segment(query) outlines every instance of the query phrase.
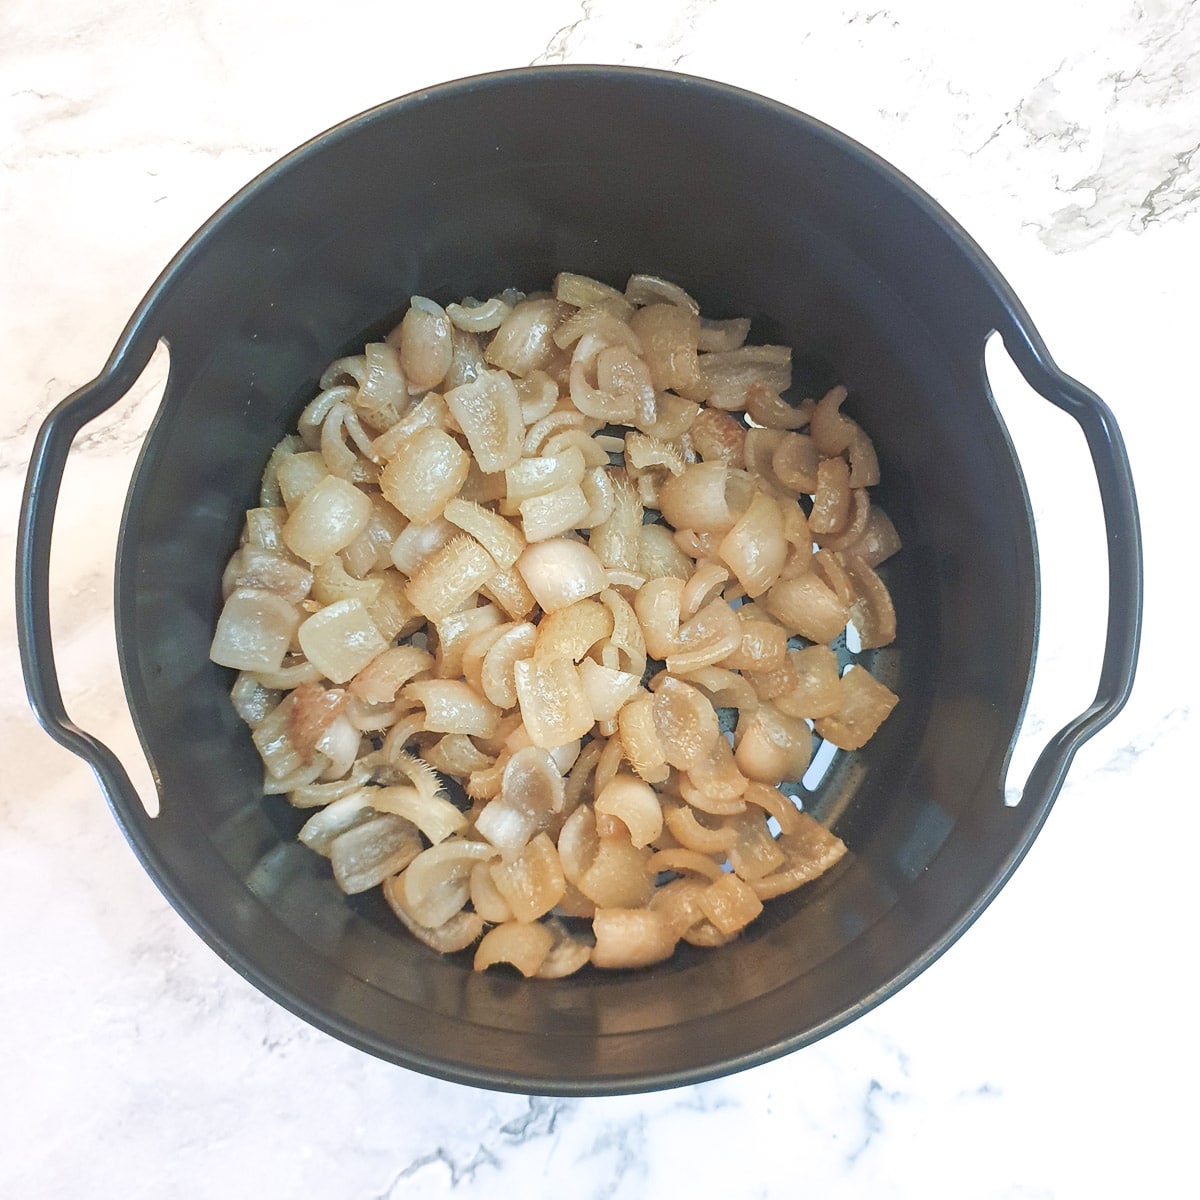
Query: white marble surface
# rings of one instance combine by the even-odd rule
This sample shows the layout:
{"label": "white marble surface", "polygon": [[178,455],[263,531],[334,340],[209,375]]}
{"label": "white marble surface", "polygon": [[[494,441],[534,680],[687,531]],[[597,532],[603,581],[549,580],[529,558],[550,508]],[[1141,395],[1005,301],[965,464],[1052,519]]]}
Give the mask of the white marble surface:
{"label": "white marble surface", "polygon": [[[401,1197],[571,1194],[596,1198],[665,1195],[1050,1198],[1195,1195],[1191,1145],[1198,1068],[1194,1009],[1197,708],[1190,529],[1196,440],[1195,285],[1200,249],[1200,5],[1179,0],[1012,0],[1002,8],[909,0],[786,4],[774,0],[541,0],[516,4],[193,0],[127,5],[108,0],[6,0],[0,11],[0,354],[6,380],[0,463],[4,510],[14,514],[36,424],[57,400],[96,373],[140,296],[179,244],[238,186],[304,138],[380,100],[462,74],[538,62],[610,62],[672,67],[750,87],[814,114],[874,147],[928,189],[966,225],[1010,278],[1061,364],[1107,398],[1121,422],[1133,457],[1147,539],[1147,615],[1140,680],[1125,714],[1083,750],[1044,832],[1009,887],[961,942],[914,984],[854,1025],[797,1055],[723,1081],[648,1097],[575,1101],[527,1100],[434,1082],[373,1060],[308,1028],[256,993],[183,926],[133,860],[86,767],[52,744],[28,716],[17,666],[9,586],[4,587],[2,721],[6,785],[0,792],[0,1194],[17,1197]],[[153,376],[119,410],[85,432],[71,465],[56,549],[55,612],[68,704],[78,720],[136,759],[111,651],[111,554],[121,496],[152,407]],[[1027,399],[998,354],[995,379],[1026,457],[1046,551],[1047,629],[1032,741],[1086,703],[1094,684],[1103,606],[1094,502],[1077,436]],[[0,560],[12,562],[11,518]]]}

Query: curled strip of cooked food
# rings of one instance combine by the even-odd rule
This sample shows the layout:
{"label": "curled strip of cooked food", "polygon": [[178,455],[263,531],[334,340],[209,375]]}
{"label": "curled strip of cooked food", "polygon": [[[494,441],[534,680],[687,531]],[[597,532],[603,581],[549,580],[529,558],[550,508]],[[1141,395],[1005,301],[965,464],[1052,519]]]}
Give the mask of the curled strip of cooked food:
{"label": "curled strip of cooked food", "polygon": [[596,814],[614,817],[626,827],[632,845],[638,848],[649,845],[659,837],[663,828],[663,816],[661,802],[651,785],[631,775],[619,772],[598,791],[594,804]]}
{"label": "curled strip of cooked food", "polygon": [[614,908],[597,908],[592,924],[595,942],[590,959],[597,966],[611,968],[626,968],[646,966],[671,957],[678,939],[666,917],[650,908]]}
{"label": "curled strip of cooked food", "polygon": [[[702,316],[698,300],[673,281],[640,273],[622,287],[563,271],[546,293],[505,292],[446,304],[416,295],[390,335],[330,364],[292,433],[273,449],[240,543],[220,578],[222,605],[210,651],[213,662],[237,672],[230,698],[264,764],[264,795],[283,795],[306,815],[299,840],[328,859],[335,882],[348,894],[378,887],[411,937],[442,955],[474,949],[473,967],[515,970],[527,978],[559,979],[585,967],[631,970],[668,959],[680,943],[714,949],[737,937],[771,901],[834,867],[847,847],[799,805],[800,781],[820,740],[852,753],[870,741],[898,701],[872,657],[897,638],[897,612],[884,577],[901,539],[870,491],[881,479],[879,455],[839,386],[820,396],[792,398],[792,349],[751,343],[747,318]],[[842,637],[849,623],[857,633],[853,655]]]}
{"label": "curled strip of cooked food", "polygon": [[498,963],[506,963],[514,967],[527,978],[538,974],[554,943],[554,935],[546,926],[511,920],[494,926],[485,933],[474,953],[474,968],[480,971]]}

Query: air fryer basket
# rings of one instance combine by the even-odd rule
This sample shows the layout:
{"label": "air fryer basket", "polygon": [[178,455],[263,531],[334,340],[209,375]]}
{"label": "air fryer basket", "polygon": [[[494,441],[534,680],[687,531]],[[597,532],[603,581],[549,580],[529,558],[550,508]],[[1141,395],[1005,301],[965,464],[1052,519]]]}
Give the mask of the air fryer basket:
{"label": "air fryer basket", "polygon": [[[198,232],[153,286],[99,378],[62,403],[39,433],[22,514],[18,589],[23,658],[33,707],[50,733],[92,763],[123,831],[166,896],[213,948],[266,993],[323,1029],[383,1058],[464,1083],[535,1092],[597,1094],[676,1085],[748,1066],[809,1043],[866,1011],[927,966],[994,897],[1037,834],[1077,747],[1121,708],[1133,680],[1140,610],[1140,546],[1133,488],[1118,429],[1102,402],[1055,367],[1018,300],[976,246],[929,198],[873,154],[812,119],[748,93],[678,75],[619,68],[544,68],[469,79],[383,105],[313,140],[250,184]],[[807,889],[775,901],[740,940],[716,952],[684,951],[652,970],[530,982],[436,955],[407,936],[375,894],[345,899],[324,862],[294,840],[301,818],[281,797],[262,799],[259,760],[228,701],[229,674],[206,660],[220,598],[218,581],[270,448],[292,425],[326,363],[383,331],[412,293],[448,300],[509,286],[542,287],[562,268],[620,283],[635,269],[680,281],[712,315],[751,315],[754,339],[795,346],[798,395],[846,382],[852,411],[875,439],[883,470],[877,498],[899,526],[905,549],[885,567],[898,609],[900,639],[874,662],[902,701],[866,750],[839,759],[810,802],[852,848],[847,861]],[[1110,624],[1096,703],[1049,742],[1016,808],[1002,803],[1004,772],[1031,678],[1038,619],[1038,580],[1033,523],[1016,456],[988,392],[982,350],[995,329],[1032,385],[1082,424],[1101,484],[1110,556]],[[130,488],[116,570],[118,639],[130,707],[160,787],[160,815],[148,818],[113,754],[68,719],[54,673],[46,597],[49,542],[62,469],[73,434],[127,391],[161,337],[171,348],[168,386]]]}

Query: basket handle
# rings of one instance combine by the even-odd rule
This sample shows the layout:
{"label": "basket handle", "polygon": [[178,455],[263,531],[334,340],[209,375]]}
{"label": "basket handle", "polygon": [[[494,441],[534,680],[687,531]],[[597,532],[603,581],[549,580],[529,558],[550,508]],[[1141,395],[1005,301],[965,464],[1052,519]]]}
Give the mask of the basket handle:
{"label": "basket handle", "polygon": [[1010,311],[998,326],[1007,351],[1030,386],[1043,397],[1075,419],[1084,434],[1098,482],[1105,528],[1108,560],[1108,603],[1107,628],[1098,686],[1092,704],[1052,736],[1036,760],[1022,790],[1022,799],[1046,800],[1058,794],[1077,749],[1115,717],[1128,700],[1135,676],[1140,638],[1143,595],[1143,567],[1140,523],[1129,458],[1113,413],[1097,395],[1058,367],[1031,323]]}
{"label": "basket handle", "polygon": [[40,725],[60,744],[90,764],[109,802],[116,810],[119,797],[130,810],[137,810],[137,791],[116,755],[102,741],[80,728],[67,713],[59,685],[50,620],[49,571],[53,529],[64,471],[74,438],[83,427],[115,405],[127,394],[150,360],[159,340],[136,318],[129,324],[100,374],[59,403],[39,428],[28,467],[17,529],[16,598],[18,645],[29,703]]}

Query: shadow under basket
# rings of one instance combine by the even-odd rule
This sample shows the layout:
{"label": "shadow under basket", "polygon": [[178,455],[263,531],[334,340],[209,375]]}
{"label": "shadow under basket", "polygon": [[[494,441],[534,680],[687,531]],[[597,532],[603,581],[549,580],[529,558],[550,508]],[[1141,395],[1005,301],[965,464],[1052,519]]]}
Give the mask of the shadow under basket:
{"label": "shadow under basket", "polygon": [[[820,123],[758,96],[693,78],[632,68],[528,69],[460,81],[388,103],[312,140],[249,185],[197,232],[151,289],[102,374],[47,419],[31,464],[19,546],[21,643],[32,704],[50,733],[93,763],[118,820],[157,885],[198,933],[244,976],[291,1011],[358,1048],[425,1073],[491,1088],[550,1094],[602,1094],[667,1087],[725,1074],[805,1046],[865,1012],[927,967],[992,900],[1036,836],[1078,746],[1121,708],[1134,678],[1140,607],[1140,546],[1133,488],[1118,429],[1101,401],[1056,368],[1018,300],[978,248],[926,195],[873,154]],[[511,287],[542,288],[562,269],[620,284],[634,271],[657,273],[689,289],[708,316],[751,316],[751,340],[792,345],[798,397],[842,381],[881,458],[882,482],[872,493],[898,526],[904,549],[883,568],[898,612],[899,639],[869,662],[901,702],[865,750],[839,755],[804,804],[850,846],[846,859],[810,886],[775,900],[738,940],[714,952],[683,946],[671,961],[643,970],[528,981],[507,970],[473,973],[469,954],[442,957],[410,938],[376,892],[349,899],[338,892],[327,862],[294,840],[303,816],[261,790],[261,763],[227,696],[233,675],[206,657],[220,604],[220,578],[272,445],[293,427],[326,364],[386,330],[413,293],[445,301]],[[1102,488],[1110,558],[1109,632],[1097,702],[1048,743],[1017,806],[1004,804],[1004,774],[1031,680],[1039,616],[1035,532],[1019,463],[987,389],[983,345],[995,329],[1031,385],[1083,426]],[[61,470],[74,432],[126,392],[162,338],[170,348],[170,380],[131,484],[116,567],[118,640],[130,707],[160,788],[160,815],[148,817],[116,758],[66,717],[54,674],[45,571]]]}

